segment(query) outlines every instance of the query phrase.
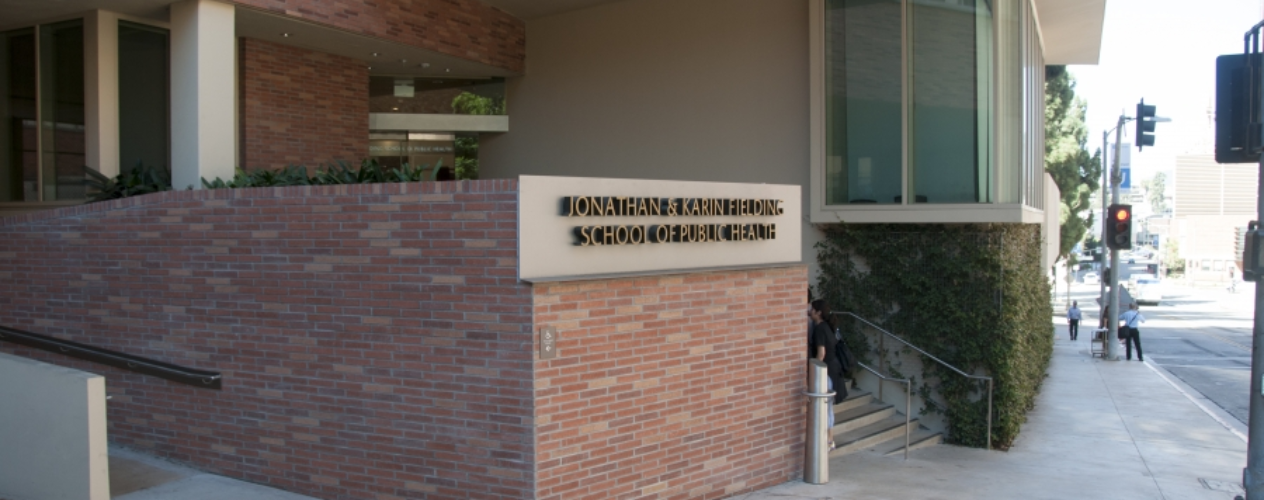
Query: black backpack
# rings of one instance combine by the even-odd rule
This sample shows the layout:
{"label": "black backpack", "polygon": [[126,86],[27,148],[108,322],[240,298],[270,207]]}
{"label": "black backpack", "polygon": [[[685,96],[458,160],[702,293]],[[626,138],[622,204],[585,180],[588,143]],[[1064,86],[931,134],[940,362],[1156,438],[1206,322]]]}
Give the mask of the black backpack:
{"label": "black backpack", "polygon": [[847,347],[840,330],[836,328],[834,334],[836,342],[834,347],[835,351],[835,356],[841,365],[844,375],[849,378],[853,378],[853,371],[856,366],[856,362],[850,351]]}

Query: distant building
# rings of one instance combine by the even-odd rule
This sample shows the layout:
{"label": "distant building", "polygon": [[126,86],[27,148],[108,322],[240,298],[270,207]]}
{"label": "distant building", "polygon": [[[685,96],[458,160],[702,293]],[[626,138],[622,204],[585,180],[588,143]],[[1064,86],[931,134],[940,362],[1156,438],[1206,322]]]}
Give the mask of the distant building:
{"label": "distant building", "polygon": [[[1253,164],[1216,164],[1212,155],[1177,155],[1175,169],[1173,211],[1171,237],[1179,243],[1179,256],[1186,261],[1186,276],[1195,281],[1228,281],[1230,266],[1236,267],[1235,242],[1237,228],[1246,226],[1256,213],[1256,188],[1258,184],[1257,166]],[[1240,269],[1234,269],[1235,275],[1240,276]]]}

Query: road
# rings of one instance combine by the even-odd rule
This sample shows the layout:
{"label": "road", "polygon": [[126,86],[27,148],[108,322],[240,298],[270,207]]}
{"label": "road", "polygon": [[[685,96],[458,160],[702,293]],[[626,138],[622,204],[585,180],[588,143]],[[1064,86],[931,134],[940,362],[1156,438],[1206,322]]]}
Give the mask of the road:
{"label": "road", "polygon": [[[1167,286],[1163,301],[1157,305],[1141,305],[1140,309],[1147,321],[1140,326],[1142,347],[1146,361],[1159,366],[1213,402],[1242,423],[1248,423],[1254,290],[1253,283],[1239,284],[1237,294],[1221,289],[1199,289]],[[1097,325],[1098,309],[1094,301],[1098,293],[1098,286],[1076,284],[1071,289],[1072,300],[1078,300],[1085,313],[1085,323],[1092,328]],[[1066,288],[1062,288],[1058,298],[1064,297]],[[1086,333],[1080,337],[1080,343],[1089,337]],[[1067,341],[1065,335],[1057,341]],[[1124,352],[1121,345],[1121,359]]]}

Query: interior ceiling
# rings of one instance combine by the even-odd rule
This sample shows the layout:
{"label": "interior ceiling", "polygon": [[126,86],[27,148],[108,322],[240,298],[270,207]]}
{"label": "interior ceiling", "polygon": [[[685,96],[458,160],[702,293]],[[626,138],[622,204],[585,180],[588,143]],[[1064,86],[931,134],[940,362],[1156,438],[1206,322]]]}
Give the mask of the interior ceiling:
{"label": "interior ceiling", "polygon": [[529,20],[561,13],[613,2],[621,0],[480,0],[485,4],[498,8],[520,19]]}
{"label": "interior ceiling", "polygon": [[1099,61],[1102,40],[1106,0],[1035,0],[1036,10],[1045,46],[1045,63],[1051,65],[1078,64],[1096,65]]}

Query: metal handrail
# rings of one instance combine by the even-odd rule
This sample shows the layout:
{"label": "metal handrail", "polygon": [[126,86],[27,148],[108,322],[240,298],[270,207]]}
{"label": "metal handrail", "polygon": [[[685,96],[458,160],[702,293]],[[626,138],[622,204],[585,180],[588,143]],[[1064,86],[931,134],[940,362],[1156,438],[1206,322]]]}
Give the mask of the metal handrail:
{"label": "metal handrail", "polygon": [[0,326],[0,340],[6,341],[51,352],[161,378],[201,388],[221,389],[222,373],[195,369],[93,346],[7,327]]}
{"label": "metal handrail", "polygon": [[[906,410],[904,413],[906,417],[905,432],[904,460],[907,460],[910,446],[911,408],[911,381],[907,379],[901,379],[888,376],[883,374],[861,362],[857,361],[857,365],[883,380],[899,382],[905,384],[906,388]],[[879,399],[882,399],[881,392],[882,384],[879,381]]]}
{"label": "metal handrail", "polygon": [[894,334],[871,322],[851,312],[833,312],[832,314],[836,316],[841,315],[847,315],[868,325],[872,328],[892,338],[932,360],[957,373],[969,379],[982,380],[986,380],[988,384],[988,399],[986,423],[987,423],[987,449],[991,450],[992,434],[992,407],[993,399],[994,381],[992,377],[986,376],[971,375],[923,350]]}

